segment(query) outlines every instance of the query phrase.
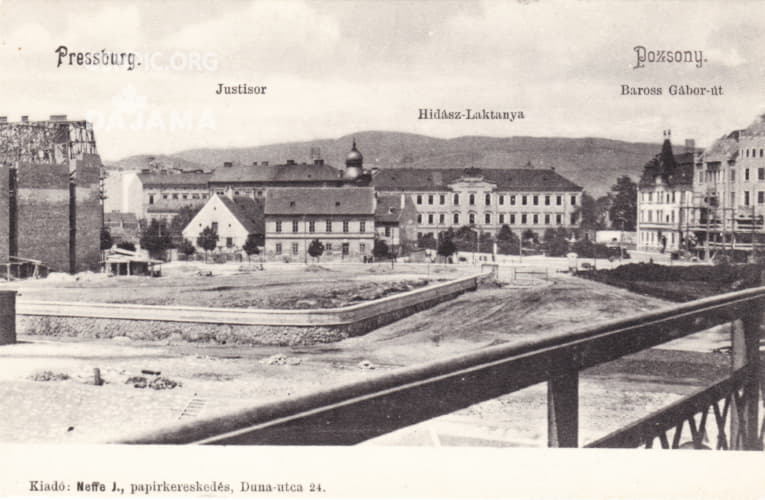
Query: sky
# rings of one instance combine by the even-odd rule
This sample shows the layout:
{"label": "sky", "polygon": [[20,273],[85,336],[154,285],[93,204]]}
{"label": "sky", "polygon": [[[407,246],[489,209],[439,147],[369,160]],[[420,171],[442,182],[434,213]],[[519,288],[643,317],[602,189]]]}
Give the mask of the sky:
{"label": "sky", "polygon": [[[469,135],[595,137],[654,142],[661,140],[663,130],[671,128],[673,140],[694,138],[701,147],[733,129],[745,127],[765,110],[765,32],[760,25],[765,17],[765,2],[526,1],[278,1],[211,0],[171,1],[0,1],[0,97],[0,115],[14,121],[27,114],[34,121],[56,113],[93,122],[101,156],[108,161],[135,154],[167,154],[191,148],[236,147],[337,137],[363,130],[393,130],[447,138]],[[463,111],[468,108],[523,113],[523,120],[418,120],[420,108]],[[58,63],[61,46],[70,53],[134,53],[141,66],[98,66]],[[651,51],[701,50],[706,61],[699,69],[695,63],[652,63],[636,70],[636,45]],[[671,84],[703,87],[722,86],[723,96],[668,96]],[[263,95],[216,95],[219,84],[267,87]],[[622,96],[622,85],[663,88],[661,96]]]}

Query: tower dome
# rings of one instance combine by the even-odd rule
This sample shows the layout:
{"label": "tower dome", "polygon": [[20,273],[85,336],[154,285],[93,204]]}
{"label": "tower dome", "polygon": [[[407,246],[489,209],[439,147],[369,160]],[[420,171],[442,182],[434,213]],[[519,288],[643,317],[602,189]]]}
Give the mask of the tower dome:
{"label": "tower dome", "polygon": [[354,138],[351,151],[347,154],[345,162],[346,167],[344,176],[347,178],[358,178],[363,172],[363,156],[357,149],[355,140]]}

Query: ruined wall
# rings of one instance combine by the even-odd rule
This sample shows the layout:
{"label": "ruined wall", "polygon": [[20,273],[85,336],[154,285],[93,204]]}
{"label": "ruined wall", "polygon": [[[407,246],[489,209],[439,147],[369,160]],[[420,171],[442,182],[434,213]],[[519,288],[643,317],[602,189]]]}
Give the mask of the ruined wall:
{"label": "ruined wall", "polygon": [[101,207],[99,197],[99,179],[102,166],[100,156],[85,154],[82,159],[76,160],[74,173],[75,187],[74,191],[75,201],[75,255],[76,263],[74,271],[79,272],[87,270],[97,271],[99,267],[100,255],[100,230],[102,223]]}
{"label": "ruined wall", "polygon": [[17,170],[17,210],[18,232],[18,257],[36,259],[46,262],[52,271],[69,272],[69,165],[41,165],[20,163]]}
{"label": "ruined wall", "polygon": [[10,242],[10,208],[9,185],[9,177],[11,169],[7,166],[0,166],[0,263],[4,263],[9,261]]}

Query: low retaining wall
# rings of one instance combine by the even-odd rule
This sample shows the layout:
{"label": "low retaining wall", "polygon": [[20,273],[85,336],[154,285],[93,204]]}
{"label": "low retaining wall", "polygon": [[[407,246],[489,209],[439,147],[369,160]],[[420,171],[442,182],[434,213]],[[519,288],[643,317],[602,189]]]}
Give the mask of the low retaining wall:
{"label": "low retaining wall", "polygon": [[347,307],[326,309],[290,310],[203,308],[176,306],[157,306],[93,303],[55,302],[17,300],[17,329],[21,334],[99,338],[124,337],[147,340],[177,340],[256,345],[304,345],[337,341],[349,336],[360,335],[476,288],[480,280],[486,278],[486,273],[428,286],[419,289]]}

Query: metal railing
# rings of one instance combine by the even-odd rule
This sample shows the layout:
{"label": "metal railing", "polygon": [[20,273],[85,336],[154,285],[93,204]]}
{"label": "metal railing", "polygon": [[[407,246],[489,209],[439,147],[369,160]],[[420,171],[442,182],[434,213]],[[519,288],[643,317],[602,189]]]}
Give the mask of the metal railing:
{"label": "metal railing", "polygon": [[[444,360],[394,371],[376,377],[287,400],[253,407],[223,416],[197,420],[117,441],[135,444],[186,444],[351,445],[543,382],[547,382],[548,428],[548,446],[575,447],[580,446],[578,433],[579,371],[724,323],[732,322],[731,375],[707,388],[589,445],[596,447],[651,447],[656,438],[666,448],[681,446],[680,437],[684,424],[689,426],[694,447],[702,448],[710,408],[718,426],[717,449],[762,449],[762,430],[758,429],[759,379],[759,342],[765,286],[698,300],[619,320],[599,324],[529,343],[497,346]],[[676,431],[671,443],[666,433],[672,429]]]}

